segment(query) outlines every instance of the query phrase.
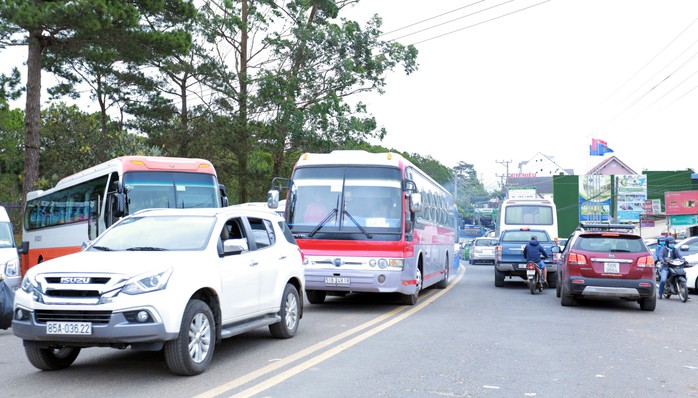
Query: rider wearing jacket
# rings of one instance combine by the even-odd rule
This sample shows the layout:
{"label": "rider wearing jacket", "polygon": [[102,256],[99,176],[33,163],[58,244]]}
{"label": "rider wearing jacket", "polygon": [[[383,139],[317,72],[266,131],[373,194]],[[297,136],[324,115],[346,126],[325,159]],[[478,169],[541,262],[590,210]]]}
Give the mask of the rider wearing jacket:
{"label": "rider wearing jacket", "polygon": [[666,246],[662,247],[659,253],[659,260],[662,264],[660,272],[660,277],[659,290],[658,294],[660,299],[662,299],[666,282],[669,272],[669,267],[668,262],[673,259],[684,259],[680,252],[678,248],[675,247],[675,239],[670,236],[666,238]]}
{"label": "rider wearing jacket", "polygon": [[542,280],[543,286],[547,287],[547,269],[543,260],[548,258],[548,256],[544,249],[539,243],[536,236],[534,234],[529,242],[525,247],[523,251],[523,254],[527,262],[533,262],[539,265],[539,266],[543,272],[543,276]]}

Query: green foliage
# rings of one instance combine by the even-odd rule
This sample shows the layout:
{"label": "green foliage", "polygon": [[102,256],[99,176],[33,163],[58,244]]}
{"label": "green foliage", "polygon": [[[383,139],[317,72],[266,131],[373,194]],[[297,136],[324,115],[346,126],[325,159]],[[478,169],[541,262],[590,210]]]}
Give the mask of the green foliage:
{"label": "green foliage", "polygon": [[57,104],[51,106],[43,112],[42,119],[41,169],[39,184],[39,188],[44,189],[52,187],[62,178],[111,159],[115,157],[127,155],[160,155],[159,149],[147,146],[145,138],[118,129],[116,124],[110,123],[110,130],[105,134],[100,133],[101,119],[101,113],[88,114],[80,111],[77,106],[67,106],[63,104]]}
{"label": "green foliage", "polygon": [[11,109],[6,102],[0,100],[0,203],[21,203],[21,182],[20,178],[23,173],[23,153],[22,148],[24,124],[24,113],[19,109]]}

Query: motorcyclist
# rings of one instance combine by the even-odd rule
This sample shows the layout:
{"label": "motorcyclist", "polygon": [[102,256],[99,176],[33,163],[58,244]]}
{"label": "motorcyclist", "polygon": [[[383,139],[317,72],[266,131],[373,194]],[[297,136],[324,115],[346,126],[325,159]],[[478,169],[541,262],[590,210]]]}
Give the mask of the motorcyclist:
{"label": "motorcyclist", "polygon": [[549,258],[544,248],[540,244],[537,239],[536,235],[532,235],[530,240],[527,244],[524,249],[523,254],[526,259],[527,263],[532,262],[536,263],[541,269],[543,275],[542,278],[542,283],[544,287],[548,287],[547,278],[547,269],[543,260]]}
{"label": "motorcyclist", "polygon": [[659,236],[657,239],[657,245],[655,251],[655,261],[658,262],[660,261],[660,252],[662,249],[666,244],[666,237],[664,236]]}
{"label": "motorcyclist", "polygon": [[669,272],[669,266],[668,262],[673,259],[684,259],[680,252],[678,248],[675,247],[675,240],[672,236],[666,237],[666,246],[663,246],[659,253],[658,258],[662,265],[660,272],[660,279],[658,295],[659,295],[659,299],[662,299],[666,282]]}

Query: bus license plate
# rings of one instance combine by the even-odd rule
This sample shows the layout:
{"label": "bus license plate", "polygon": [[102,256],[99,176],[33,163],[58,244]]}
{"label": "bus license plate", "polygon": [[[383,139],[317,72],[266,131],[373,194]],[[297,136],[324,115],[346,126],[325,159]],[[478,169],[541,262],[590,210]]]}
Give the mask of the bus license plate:
{"label": "bus license plate", "polygon": [[350,278],[348,277],[325,277],[325,284],[338,285],[346,285],[350,284]]}
{"label": "bus license plate", "polygon": [[47,322],[46,329],[46,334],[57,335],[91,335],[91,322]]}
{"label": "bus license plate", "polygon": [[617,262],[606,262],[608,263],[604,263],[604,272],[607,273],[619,273],[619,263]]}

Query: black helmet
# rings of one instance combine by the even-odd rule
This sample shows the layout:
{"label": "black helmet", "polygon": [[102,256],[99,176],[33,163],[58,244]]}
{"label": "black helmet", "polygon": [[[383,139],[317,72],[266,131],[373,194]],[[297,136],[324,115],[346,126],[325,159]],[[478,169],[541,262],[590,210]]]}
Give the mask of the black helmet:
{"label": "black helmet", "polygon": [[532,237],[531,235],[531,240],[537,240],[537,238],[534,234]]}

